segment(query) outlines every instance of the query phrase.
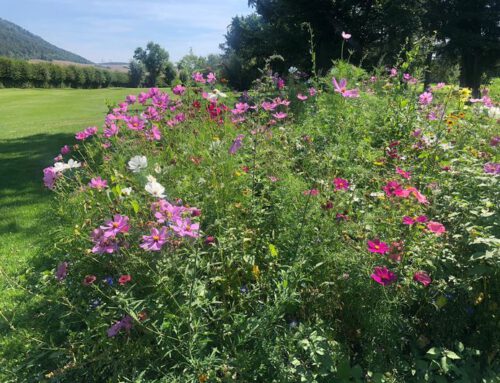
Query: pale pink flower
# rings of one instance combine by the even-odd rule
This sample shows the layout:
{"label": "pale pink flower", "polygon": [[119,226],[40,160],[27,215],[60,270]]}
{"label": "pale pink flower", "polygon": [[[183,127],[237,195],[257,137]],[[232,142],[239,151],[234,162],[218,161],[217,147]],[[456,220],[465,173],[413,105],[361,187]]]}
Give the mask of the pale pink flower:
{"label": "pale pink flower", "polygon": [[344,40],[349,40],[352,36],[352,35],[347,33],[343,31],[342,31],[341,35]]}
{"label": "pale pink flower", "polygon": [[166,242],[168,234],[166,227],[161,227],[160,231],[156,228],[152,228],[151,235],[147,236],[148,235],[143,235],[143,243],[139,246],[147,251],[160,251],[162,247]]}
{"label": "pale pink flower", "polygon": [[348,90],[346,86],[347,86],[347,80],[345,79],[341,79],[338,83],[335,77],[334,79],[333,77],[332,82],[334,86],[334,91],[341,94],[344,98],[357,98],[359,97],[359,93],[358,89],[356,89]]}
{"label": "pale pink flower", "polygon": [[108,186],[107,183],[108,182],[99,176],[95,178],[92,178],[88,185],[91,188],[96,189],[100,191],[104,189]]}
{"label": "pale pink flower", "polygon": [[438,236],[440,236],[447,231],[445,228],[441,223],[433,221],[429,221],[427,224],[427,229],[432,232]]}
{"label": "pale pink flower", "polygon": [[432,281],[432,280],[428,274],[427,273],[423,271],[420,271],[415,273],[413,279],[418,282],[419,282],[425,286],[427,287]]}
{"label": "pale pink flower", "polygon": [[419,101],[420,105],[424,106],[428,105],[432,102],[433,98],[432,93],[428,92],[423,92],[419,97]]}

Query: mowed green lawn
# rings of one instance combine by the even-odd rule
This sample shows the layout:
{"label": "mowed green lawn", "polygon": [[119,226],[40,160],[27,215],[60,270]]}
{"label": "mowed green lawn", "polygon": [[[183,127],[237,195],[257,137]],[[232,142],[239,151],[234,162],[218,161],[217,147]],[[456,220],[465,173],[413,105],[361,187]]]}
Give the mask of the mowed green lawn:
{"label": "mowed green lawn", "polygon": [[20,291],[17,286],[30,266],[29,260],[36,253],[39,239],[48,231],[43,219],[50,213],[49,209],[51,193],[44,189],[42,181],[42,168],[51,165],[61,146],[74,143],[74,133],[89,126],[102,126],[107,109],[106,102],[115,103],[122,100],[130,93],[137,94],[141,89],[115,88],[92,90],[58,89],[0,89],[0,292],[0,331],[5,324],[4,309],[13,304],[12,297]]}

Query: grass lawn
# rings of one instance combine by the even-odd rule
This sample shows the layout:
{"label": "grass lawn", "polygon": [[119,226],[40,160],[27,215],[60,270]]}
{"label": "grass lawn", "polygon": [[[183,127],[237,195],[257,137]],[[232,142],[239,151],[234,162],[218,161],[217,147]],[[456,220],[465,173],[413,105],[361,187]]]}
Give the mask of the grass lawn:
{"label": "grass lawn", "polygon": [[58,152],[61,146],[74,143],[74,132],[93,125],[100,126],[107,110],[106,101],[115,103],[131,93],[138,93],[138,89],[115,88],[115,89],[82,90],[66,89],[0,89],[0,292],[0,332],[4,327],[4,309],[13,304],[12,297],[21,290],[12,286],[29,267],[29,260],[36,253],[38,240],[46,231],[42,218],[50,213],[48,208],[51,195],[44,188],[42,182],[42,169],[52,163],[52,159]]}

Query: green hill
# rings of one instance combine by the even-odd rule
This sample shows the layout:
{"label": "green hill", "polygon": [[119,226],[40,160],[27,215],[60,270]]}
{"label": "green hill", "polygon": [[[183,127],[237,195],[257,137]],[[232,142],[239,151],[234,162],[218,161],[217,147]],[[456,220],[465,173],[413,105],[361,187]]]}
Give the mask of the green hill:
{"label": "green hill", "polygon": [[0,18],[0,56],[4,56],[21,59],[38,59],[50,61],[53,60],[62,60],[85,64],[91,64],[92,62],[80,56],[57,47],[44,40],[40,37],[35,35],[15,24]]}

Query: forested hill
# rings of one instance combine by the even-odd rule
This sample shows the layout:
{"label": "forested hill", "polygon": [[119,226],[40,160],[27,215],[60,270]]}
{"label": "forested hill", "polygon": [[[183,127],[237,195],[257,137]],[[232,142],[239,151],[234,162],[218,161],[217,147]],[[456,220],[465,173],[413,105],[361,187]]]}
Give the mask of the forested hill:
{"label": "forested hill", "polygon": [[4,56],[21,59],[27,59],[58,60],[69,61],[77,63],[92,64],[89,60],[75,54],[62,49],[55,46],[15,24],[0,18],[0,56]]}

